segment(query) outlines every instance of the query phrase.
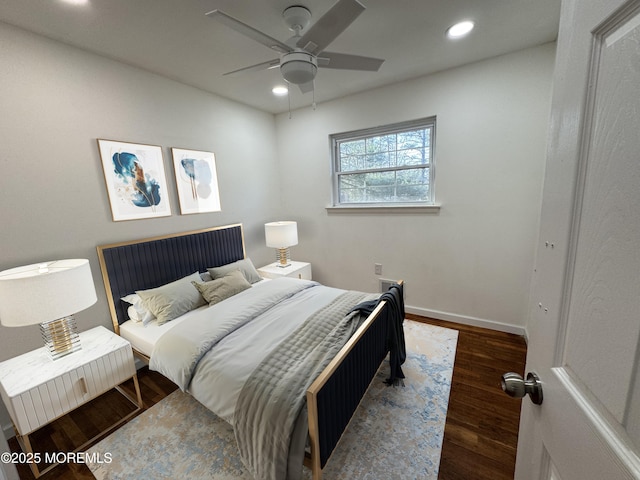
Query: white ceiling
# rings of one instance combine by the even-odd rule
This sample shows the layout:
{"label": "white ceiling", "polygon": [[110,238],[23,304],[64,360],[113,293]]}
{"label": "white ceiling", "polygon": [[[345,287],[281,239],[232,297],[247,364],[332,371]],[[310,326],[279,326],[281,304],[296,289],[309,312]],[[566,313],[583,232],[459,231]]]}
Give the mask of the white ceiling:
{"label": "white ceiling", "polygon": [[[292,109],[312,105],[313,93],[303,94],[295,87],[290,90],[290,99],[274,97],[270,90],[274,85],[283,83],[278,69],[247,73],[240,76],[222,76],[225,72],[277,58],[274,51],[205,16],[206,12],[218,9],[283,42],[292,35],[282,20],[282,11],[290,5],[305,5],[312,13],[312,24],[332,6],[336,0],[89,0],[87,5],[73,6],[58,0],[0,0],[0,20],[60,41],[173,79],[272,113],[286,112],[290,103]],[[319,69],[315,84],[315,99],[317,103],[548,42],[556,40],[561,0],[360,0],[367,8],[327,49],[334,52],[383,58],[385,62],[378,72]],[[469,37],[455,41],[447,40],[443,34],[450,25],[464,19],[474,19],[476,27]]]}

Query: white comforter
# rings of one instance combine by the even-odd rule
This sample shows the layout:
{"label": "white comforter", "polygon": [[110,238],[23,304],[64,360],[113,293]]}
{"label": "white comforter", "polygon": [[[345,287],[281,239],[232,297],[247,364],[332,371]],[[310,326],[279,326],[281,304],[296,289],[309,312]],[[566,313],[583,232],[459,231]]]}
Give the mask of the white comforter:
{"label": "white comforter", "polygon": [[[333,301],[345,291],[321,285],[315,282],[288,278],[279,278],[244,291],[220,303],[203,310],[170,331],[172,335],[165,335],[157,343],[151,356],[150,369],[158,371],[176,383],[181,389],[190,393],[203,404],[220,417],[233,425],[235,406],[242,387],[251,373],[274,348],[316,311]],[[194,350],[194,338],[206,338],[206,351]],[[198,362],[206,354],[207,362]]]}

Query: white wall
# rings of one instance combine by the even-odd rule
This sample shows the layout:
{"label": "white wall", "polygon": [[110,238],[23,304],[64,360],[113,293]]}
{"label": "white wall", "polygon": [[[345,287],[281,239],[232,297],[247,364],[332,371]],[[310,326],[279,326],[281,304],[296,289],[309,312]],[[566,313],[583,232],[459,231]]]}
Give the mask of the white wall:
{"label": "white wall", "polygon": [[[137,69],[26,32],[0,22],[0,229],[0,270],[40,261],[72,257],[90,258],[99,303],[76,316],[82,330],[98,325],[111,326],[96,250],[99,244],[239,222],[244,222],[248,254],[259,263],[272,262],[272,252],[264,246],[263,223],[274,218],[280,206],[277,173],[273,167],[275,160],[275,122],[273,116]],[[171,217],[123,222],[112,222],[96,138],[162,145],[173,213]],[[223,212],[180,216],[170,152],[171,146],[215,152]],[[39,327],[9,328],[0,326],[0,361],[41,346]],[[4,406],[0,406],[0,427],[10,423]]]}
{"label": "white wall", "polygon": [[[374,262],[383,264],[383,278],[405,279],[408,311],[473,324],[492,326],[522,334],[526,320],[529,285],[539,216],[555,44],[546,45],[340,99],[317,107],[293,112],[291,120],[286,113],[277,117],[278,156],[282,178],[285,219],[299,221],[299,245],[292,249],[293,259],[311,261],[315,279],[333,286],[376,291],[379,277],[374,274]],[[442,206],[440,214],[334,214],[324,210],[331,202],[330,154],[328,134],[437,115],[436,150],[436,199]]]}

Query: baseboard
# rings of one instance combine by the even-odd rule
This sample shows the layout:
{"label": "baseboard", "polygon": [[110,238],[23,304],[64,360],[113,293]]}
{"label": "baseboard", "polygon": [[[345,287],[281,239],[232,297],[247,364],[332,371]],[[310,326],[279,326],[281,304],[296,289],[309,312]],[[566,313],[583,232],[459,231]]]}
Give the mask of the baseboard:
{"label": "baseboard", "polygon": [[513,325],[475,317],[467,316],[445,312],[423,308],[408,306],[404,307],[406,312],[439,320],[443,320],[461,324],[485,328],[492,330],[515,334],[526,337],[526,328],[523,326]]}

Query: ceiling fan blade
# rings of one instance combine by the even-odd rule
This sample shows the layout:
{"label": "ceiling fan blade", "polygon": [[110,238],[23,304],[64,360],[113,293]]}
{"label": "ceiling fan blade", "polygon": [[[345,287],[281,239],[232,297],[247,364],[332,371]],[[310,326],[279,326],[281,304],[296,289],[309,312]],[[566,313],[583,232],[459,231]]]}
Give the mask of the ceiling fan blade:
{"label": "ceiling fan blade", "polygon": [[300,90],[303,94],[311,92],[314,90],[314,82],[313,80],[311,81],[306,83],[300,84],[298,86]]}
{"label": "ceiling fan blade", "polygon": [[280,41],[271,37],[248,25],[216,9],[210,12],[206,13],[207,16],[220,22],[240,33],[280,53],[287,53],[293,50],[291,47]]}
{"label": "ceiling fan blade", "polygon": [[385,60],[369,57],[324,51],[318,57],[318,66],[323,68],[342,69],[372,71],[378,71],[380,67]]}
{"label": "ceiling fan blade", "polygon": [[238,74],[269,69],[278,67],[280,64],[280,59],[275,59],[264,62],[232,71],[222,74],[225,76],[232,76]]}
{"label": "ceiling fan blade", "polygon": [[364,11],[365,7],[356,0],[339,0],[336,4],[317,21],[297,42],[296,46],[303,49],[312,54],[316,54],[324,49],[336,38]]}

